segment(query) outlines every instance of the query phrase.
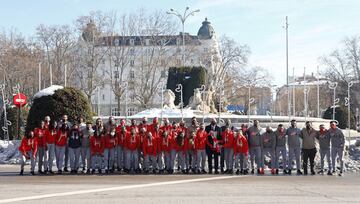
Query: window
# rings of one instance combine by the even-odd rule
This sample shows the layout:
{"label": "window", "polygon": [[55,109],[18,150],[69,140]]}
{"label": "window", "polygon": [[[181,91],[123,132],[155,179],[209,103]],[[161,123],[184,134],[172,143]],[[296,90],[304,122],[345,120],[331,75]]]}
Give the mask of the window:
{"label": "window", "polygon": [[165,78],[166,76],[166,72],[165,71],[161,71],[161,78]]}
{"label": "window", "polygon": [[111,110],[111,116],[120,116],[120,112],[118,108],[116,107],[112,107]]}
{"label": "window", "polygon": [[133,67],[134,65],[134,60],[130,60],[130,66]]}
{"label": "window", "polygon": [[181,38],[177,38],[176,40],[176,44],[179,45],[181,45]]}
{"label": "window", "polygon": [[166,45],[167,42],[166,39],[161,39],[161,45]]}
{"label": "window", "polygon": [[105,94],[102,94],[102,100],[105,101]]}
{"label": "window", "polygon": [[103,68],[102,72],[102,76],[105,76],[105,70]]}
{"label": "window", "polygon": [[102,89],[105,89],[105,83],[102,83]]}
{"label": "window", "polygon": [[135,101],[135,95],[133,94],[131,94],[130,99],[133,104]]}
{"label": "window", "polygon": [[131,70],[130,73],[130,78],[133,79],[135,78],[135,74],[133,70]]}
{"label": "window", "polygon": [[131,55],[135,55],[135,51],[134,48],[132,48],[129,50],[130,54]]}
{"label": "window", "polygon": [[130,39],[130,46],[134,46],[135,44],[135,40],[134,39]]}
{"label": "window", "polygon": [[119,79],[119,71],[114,71],[114,75],[115,79]]}
{"label": "window", "polygon": [[145,39],[145,45],[148,46],[150,45],[150,39]]}
{"label": "window", "polygon": [[128,108],[127,112],[127,116],[130,116],[136,114],[136,109],[132,107],[130,108]]}
{"label": "window", "polygon": [[114,45],[119,45],[120,43],[119,39],[117,37],[114,41]]}
{"label": "window", "polygon": [[204,52],[208,52],[208,48],[205,47],[204,50]]}
{"label": "window", "polygon": [[191,64],[194,64],[194,59],[192,59],[190,60]]}

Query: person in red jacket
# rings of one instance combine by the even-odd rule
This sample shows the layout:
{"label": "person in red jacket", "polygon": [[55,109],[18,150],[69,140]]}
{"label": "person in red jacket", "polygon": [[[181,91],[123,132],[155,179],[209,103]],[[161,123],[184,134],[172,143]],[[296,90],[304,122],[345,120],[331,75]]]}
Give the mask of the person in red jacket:
{"label": "person in red jacket", "polygon": [[178,159],[178,164],[182,171],[182,173],[186,173],[185,166],[185,133],[183,132],[178,132],[180,133],[173,132],[172,144],[171,155],[170,164],[172,169],[171,169],[170,173],[172,174],[174,171],[175,160]]}
{"label": "person in red jacket", "polygon": [[145,139],[144,137],[143,146],[144,164],[144,171],[145,173],[149,173],[150,169],[150,162],[151,164],[153,173],[155,174],[156,172],[156,168],[157,164],[156,159],[158,146],[157,145],[157,141],[151,132],[147,132],[147,135]]}
{"label": "person in red jacket", "polygon": [[186,159],[185,157],[186,165],[186,173],[190,173],[189,172],[191,169],[192,173],[196,173],[196,157],[195,146],[195,142],[196,132],[191,132],[185,136],[185,147]]}
{"label": "person in red jacket", "polygon": [[143,151],[142,146],[143,148],[143,143],[147,135],[147,128],[143,127],[142,126],[139,130],[139,131],[138,135],[140,142],[138,146],[138,160],[139,166],[144,167],[144,158]]}
{"label": "person in red jacket", "polygon": [[57,129],[57,125],[56,121],[53,121],[45,132],[46,141],[47,147],[47,158],[46,169],[50,174],[54,174],[54,172],[52,170],[53,163],[55,158],[55,144],[56,136],[58,131]]}
{"label": "person in red jacket", "polygon": [[98,170],[98,173],[101,174],[102,172],[102,164],[104,155],[105,143],[105,138],[104,133],[105,135],[105,131],[103,128],[102,130],[93,136],[91,136],[90,141],[91,158],[92,164],[92,172],[90,173],[94,174],[97,167]]}
{"label": "person in red jacket", "polygon": [[169,133],[172,129],[173,128],[171,124],[170,123],[168,118],[164,118],[163,121],[164,123],[160,128],[162,132],[167,131]]}
{"label": "person in red jacket", "polygon": [[233,150],[234,142],[234,133],[230,128],[230,126],[226,126],[224,132],[222,132],[222,142],[224,150],[224,158],[226,166],[226,173],[231,174],[233,173],[234,153],[234,148]]}
{"label": "person in red jacket", "polygon": [[163,173],[164,164],[164,160],[163,156],[161,152],[161,145],[160,147],[161,142],[161,138],[162,130],[160,130],[160,125],[158,124],[156,124],[151,132],[155,141],[157,146],[156,147],[156,156],[155,161],[156,159],[156,165],[155,169],[160,173]]}
{"label": "person in red jacket", "polygon": [[136,133],[140,132],[139,131],[139,129],[137,125],[136,124],[136,120],[135,119],[131,119],[131,124],[128,126],[126,126],[127,131],[130,133],[131,129],[135,129]]}
{"label": "person in red jacket", "polygon": [[212,174],[213,165],[213,158],[214,160],[214,164],[215,174],[219,174],[218,167],[219,169],[219,163],[220,147],[219,142],[216,135],[217,135],[217,132],[213,131],[210,131],[207,137],[206,145],[206,149],[208,158],[208,164],[209,174]]}
{"label": "person in red jacket", "polygon": [[131,172],[132,168],[136,173],[140,173],[139,164],[139,159],[138,150],[140,146],[140,139],[138,133],[136,133],[136,129],[132,128],[130,134],[127,135],[125,140],[126,162],[125,168],[126,168],[125,172]]}
{"label": "person in red jacket", "polygon": [[125,147],[124,149],[125,144],[125,140],[126,136],[128,133],[128,131],[126,127],[126,123],[124,119],[122,119],[119,126],[116,129],[116,133],[117,141],[118,143],[116,148],[117,154],[116,162],[117,166],[117,171],[119,171],[119,172],[124,169],[125,165],[126,156],[125,155]]}
{"label": "person in red jacket", "polygon": [[35,132],[31,131],[22,139],[21,144],[19,147],[19,151],[20,151],[22,155],[21,160],[21,166],[20,175],[23,175],[24,169],[24,168],[26,161],[30,159],[31,164],[30,171],[32,175],[35,175],[34,170],[35,170],[36,160],[36,156],[38,148],[38,144],[37,139],[34,135],[34,133]]}
{"label": "person in red jacket", "polygon": [[65,154],[65,149],[67,145],[67,141],[69,133],[66,122],[64,123],[58,131],[56,136],[55,139],[55,145],[56,163],[58,171],[58,174],[62,174],[62,169],[64,164]]}
{"label": "person in red jacket", "polygon": [[38,173],[41,174],[42,174],[46,173],[47,153],[46,136],[45,134],[46,130],[45,126],[45,122],[42,120],[40,123],[39,127],[35,128],[34,130],[34,134],[37,139],[38,143]]}
{"label": "person in red jacket", "polygon": [[205,149],[207,137],[207,133],[205,130],[204,124],[202,123],[196,133],[195,142],[196,157],[197,169],[197,173],[207,173],[205,170],[206,157],[206,153]]}
{"label": "person in red jacket", "polygon": [[105,169],[105,173],[113,173],[114,171],[115,152],[118,142],[117,139],[115,129],[113,126],[111,129],[110,127],[110,132],[105,137],[105,146],[104,155]]}
{"label": "person in red jacket", "polygon": [[234,144],[233,145],[235,157],[235,168],[237,169],[236,174],[248,174],[247,166],[248,160],[248,142],[246,136],[245,137],[241,130],[237,132],[236,132]]}
{"label": "person in red jacket", "polygon": [[161,136],[159,144],[160,147],[161,157],[164,158],[164,166],[161,166],[160,169],[160,173],[163,173],[165,169],[169,174],[171,171],[171,167],[170,163],[171,155],[171,140],[172,142],[171,136],[168,131],[163,131],[165,132],[161,132]]}

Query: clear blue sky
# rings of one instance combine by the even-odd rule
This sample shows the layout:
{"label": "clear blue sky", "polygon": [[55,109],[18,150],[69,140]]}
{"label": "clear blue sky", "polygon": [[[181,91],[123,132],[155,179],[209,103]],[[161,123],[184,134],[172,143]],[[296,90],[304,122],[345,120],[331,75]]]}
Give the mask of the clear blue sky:
{"label": "clear blue sky", "polygon": [[93,10],[109,11],[114,10],[119,13],[135,11],[140,8],[144,8],[148,10],[161,10],[165,11],[171,8],[182,11],[187,5],[192,9],[200,9],[200,12],[186,22],[186,32],[195,34],[206,16],[212,24],[218,36],[225,34],[233,38],[240,43],[249,45],[252,51],[249,64],[263,67],[271,71],[274,78],[274,84],[281,85],[286,82],[285,69],[285,31],[283,27],[285,23],[285,16],[289,16],[289,68],[295,67],[295,71],[297,75],[303,74],[303,67],[307,67],[307,72],[315,72],[318,64],[318,57],[328,53],[339,46],[341,41],[347,36],[360,35],[360,0],[354,0],[222,0],[202,0],[186,1],[154,0],[140,1],[134,0],[130,1],[120,0],[36,0],[32,1],[26,0],[3,1],[0,8],[0,28],[5,29],[15,28],[26,36],[34,35],[36,26],[41,23],[49,25],[62,24],[71,24],[78,16],[87,14]]}

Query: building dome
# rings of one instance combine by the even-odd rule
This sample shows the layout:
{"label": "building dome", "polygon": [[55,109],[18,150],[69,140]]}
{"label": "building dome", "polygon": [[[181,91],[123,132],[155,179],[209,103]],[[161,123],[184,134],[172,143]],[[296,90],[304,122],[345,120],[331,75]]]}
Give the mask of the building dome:
{"label": "building dome", "polygon": [[203,40],[207,39],[211,39],[215,33],[213,28],[210,24],[210,23],[207,19],[207,18],[204,19],[206,20],[202,22],[202,25],[199,30],[197,36],[198,34],[199,39]]}

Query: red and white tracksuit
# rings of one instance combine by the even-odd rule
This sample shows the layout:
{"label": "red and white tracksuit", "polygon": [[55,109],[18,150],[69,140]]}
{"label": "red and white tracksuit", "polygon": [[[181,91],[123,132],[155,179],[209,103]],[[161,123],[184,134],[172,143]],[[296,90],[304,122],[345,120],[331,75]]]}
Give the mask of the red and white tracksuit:
{"label": "red and white tracksuit", "polygon": [[34,172],[36,163],[36,157],[38,149],[38,143],[37,138],[28,138],[24,137],[21,142],[21,143],[19,147],[19,151],[20,151],[22,155],[21,160],[21,170],[24,170],[24,168],[26,161],[30,159],[31,163],[30,171],[33,172]]}

